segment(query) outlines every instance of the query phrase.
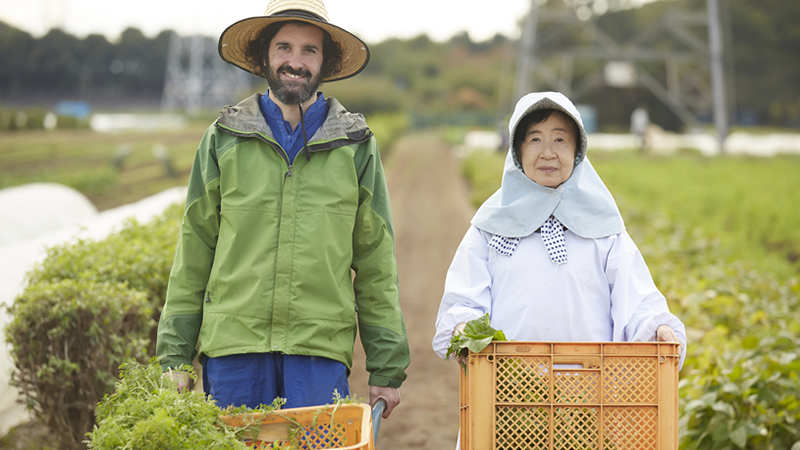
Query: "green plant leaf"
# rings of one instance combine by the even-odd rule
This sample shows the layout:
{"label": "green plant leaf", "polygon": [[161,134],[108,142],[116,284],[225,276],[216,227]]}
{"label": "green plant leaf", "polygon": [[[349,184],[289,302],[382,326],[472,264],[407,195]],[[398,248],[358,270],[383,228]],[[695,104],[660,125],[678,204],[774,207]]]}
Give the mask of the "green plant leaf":
{"label": "green plant leaf", "polygon": [[756,336],[750,335],[745,338],[742,342],[742,347],[745,349],[755,349],[757,348],[759,344],[759,340]]}
{"label": "green plant leaf", "polygon": [[712,410],[723,413],[731,417],[735,417],[735,411],[732,405],[724,402],[716,402],[711,406]]}
{"label": "green plant leaf", "polygon": [[742,423],[736,426],[729,436],[731,441],[739,448],[744,449],[746,444],[747,438],[747,432],[745,424]]}
{"label": "green plant leaf", "polygon": [[481,351],[494,340],[499,341],[503,341],[507,340],[504,334],[501,330],[497,330],[491,327],[489,315],[488,313],[483,316],[468,322],[467,323],[462,334],[457,334],[452,337],[446,353],[446,359],[459,354],[465,349],[469,350],[476,353]]}

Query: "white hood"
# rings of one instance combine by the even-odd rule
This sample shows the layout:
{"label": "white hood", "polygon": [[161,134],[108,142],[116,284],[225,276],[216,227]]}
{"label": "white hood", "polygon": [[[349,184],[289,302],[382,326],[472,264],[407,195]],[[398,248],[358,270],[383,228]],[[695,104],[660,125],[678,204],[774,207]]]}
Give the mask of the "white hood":
{"label": "white hood", "polygon": [[[479,209],[471,221],[474,226],[491,234],[507,237],[523,237],[534,233],[551,214],[576,235],[586,238],[602,238],[623,232],[625,227],[613,197],[586,157],[587,137],[579,112],[567,97],[557,92],[529,93],[518,101],[509,124],[509,148],[505,163],[501,188],[490,197]],[[574,120],[578,128],[580,144],[576,152],[575,167],[569,179],[556,189],[537,184],[525,175],[516,157],[513,145],[516,128],[522,118],[534,111],[542,109],[556,109],[565,113]]]}

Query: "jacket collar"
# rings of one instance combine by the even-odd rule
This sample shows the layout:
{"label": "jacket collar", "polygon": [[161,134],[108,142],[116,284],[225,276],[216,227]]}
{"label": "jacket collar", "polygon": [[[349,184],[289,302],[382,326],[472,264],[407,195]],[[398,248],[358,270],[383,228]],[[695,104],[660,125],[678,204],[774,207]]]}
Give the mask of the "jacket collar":
{"label": "jacket collar", "polygon": [[[362,114],[348,112],[339,101],[332,97],[325,97],[328,104],[328,113],[324,122],[309,139],[309,146],[321,145],[325,147],[327,143],[342,141],[342,140],[360,142],[365,140],[372,135]],[[236,106],[225,106],[215,123],[217,127],[227,132],[232,132],[242,134],[258,134],[273,141],[275,140],[259,107],[259,98],[260,94],[256,93],[245,99]]]}

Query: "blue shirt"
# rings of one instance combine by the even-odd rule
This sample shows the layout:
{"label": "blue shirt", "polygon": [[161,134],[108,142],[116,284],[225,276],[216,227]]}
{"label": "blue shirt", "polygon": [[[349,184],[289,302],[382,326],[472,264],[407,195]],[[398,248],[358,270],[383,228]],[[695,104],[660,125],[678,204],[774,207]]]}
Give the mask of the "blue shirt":
{"label": "blue shirt", "polygon": [[[275,139],[285,152],[291,164],[304,145],[303,132],[303,127],[300,123],[293,131],[289,122],[284,120],[281,108],[270,99],[267,92],[260,97],[259,104],[260,109]],[[303,116],[303,122],[305,126],[306,136],[310,139],[316,131],[325,121],[328,111],[328,105],[321,91],[316,100],[308,109]]]}

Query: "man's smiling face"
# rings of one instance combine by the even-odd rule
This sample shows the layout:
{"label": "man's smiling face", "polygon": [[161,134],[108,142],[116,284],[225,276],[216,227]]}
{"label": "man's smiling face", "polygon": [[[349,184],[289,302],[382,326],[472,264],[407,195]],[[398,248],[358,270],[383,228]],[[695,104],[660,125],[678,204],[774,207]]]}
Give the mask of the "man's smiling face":
{"label": "man's smiling face", "polygon": [[281,102],[287,105],[303,104],[314,96],[321,82],[321,69],[323,58],[323,31],[316,26],[291,23],[282,26],[270,43],[268,54],[268,60],[269,66],[265,76],[273,95]]}

